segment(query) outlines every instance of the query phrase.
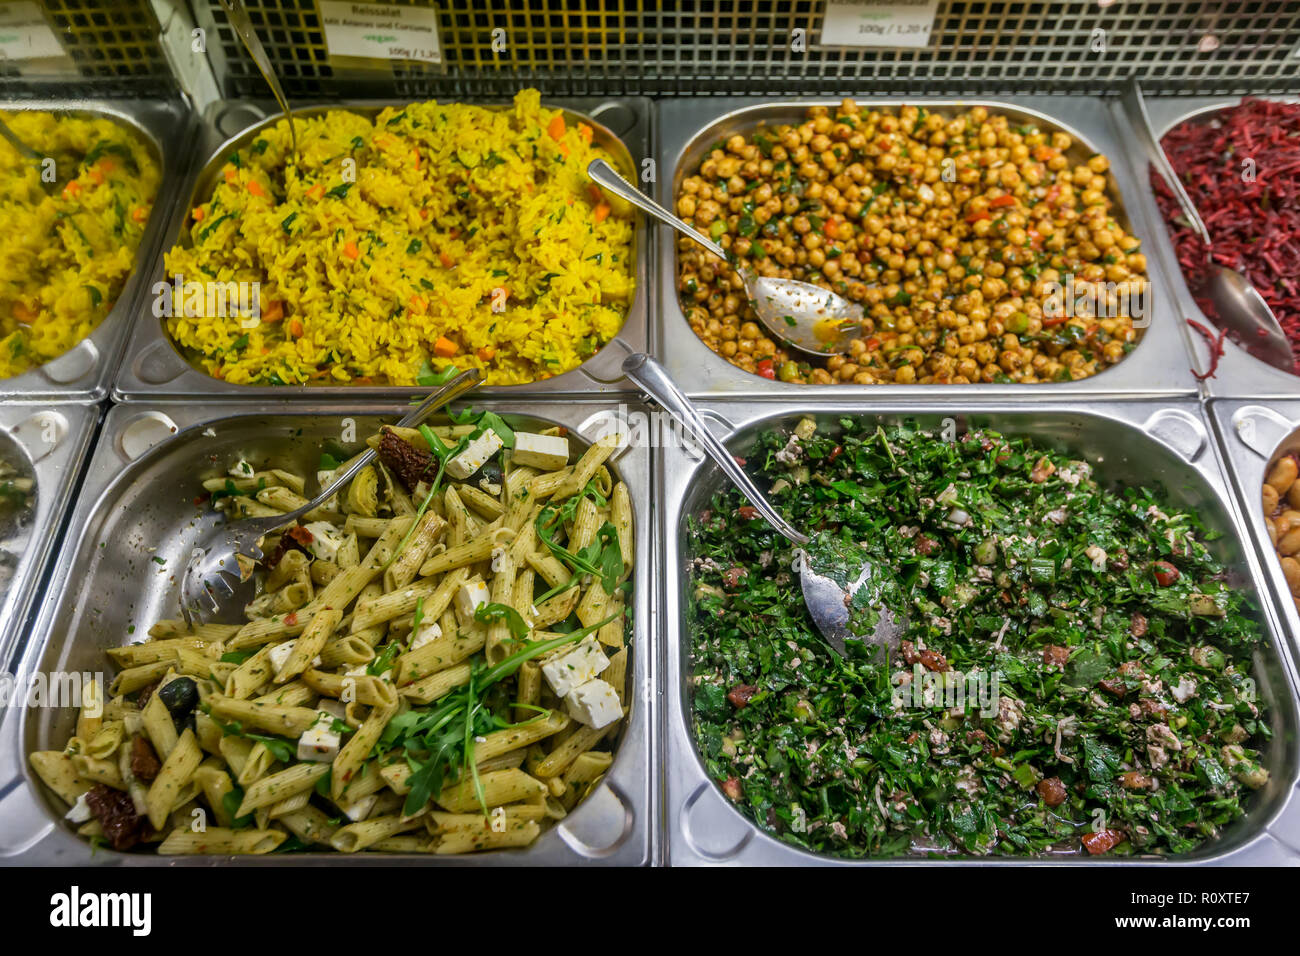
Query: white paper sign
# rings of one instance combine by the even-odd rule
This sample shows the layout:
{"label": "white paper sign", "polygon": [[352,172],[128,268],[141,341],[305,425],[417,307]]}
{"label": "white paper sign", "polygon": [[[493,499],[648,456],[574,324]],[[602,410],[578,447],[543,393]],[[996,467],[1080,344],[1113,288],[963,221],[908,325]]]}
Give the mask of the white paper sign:
{"label": "white paper sign", "polygon": [[335,0],[319,0],[318,4],[327,47],[331,55],[376,59],[413,60],[434,63],[442,63],[437,11],[433,9]]}
{"label": "white paper sign", "polygon": [[28,0],[17,2],[0,3],[0,59],[19,60],[61,58],[65,56],[65,51],[43,16],[37,4]]}
{"label": "white paper sign", "polygon": [[827,0],[820,42],[824,46],[901,47],[921,48],[928,45],[939,0],[896,0],[892,2],[878,2],[874,0]]}

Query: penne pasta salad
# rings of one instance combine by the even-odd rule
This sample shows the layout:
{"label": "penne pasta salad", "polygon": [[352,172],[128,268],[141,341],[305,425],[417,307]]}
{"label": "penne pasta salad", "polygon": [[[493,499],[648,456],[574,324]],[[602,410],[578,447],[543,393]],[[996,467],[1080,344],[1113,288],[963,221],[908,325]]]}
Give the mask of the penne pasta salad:
{"label": "penne pasta salad", "polygon": [[[378,458],[301,524],[262,541],[265,558],[240,569],[258,585],[239,625],[158,620],[146,641],[107,651],[117,670],[109,686],[87,684],[74,734],[62,750],[31,753],[33,769],[68,807],[66,818],[80,834],[120,850],[153,846],[162,854],[255,854],[308,851],[456,854],[529,845],[601,783],[628,706],[633,515],[627,488],[607,465],[621,438],[608,435],[578,453],[561,427],[517,431],[495,413],[465,413],[441,427],[382,428],[368,439]],[[309,475],[241,460],[230,464],[228,475],[204,480],[205,498],[231,518],[286,513],[307,502]],[[314,481],[325,489],[346,464],[338,448],[323,452]]]}

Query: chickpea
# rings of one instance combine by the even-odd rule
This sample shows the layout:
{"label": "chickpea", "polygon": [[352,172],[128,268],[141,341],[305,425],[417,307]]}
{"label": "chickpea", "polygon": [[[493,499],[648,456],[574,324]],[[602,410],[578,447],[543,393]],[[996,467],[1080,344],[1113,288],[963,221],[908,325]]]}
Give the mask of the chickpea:
{"label": "chickpea", "polygon": [[[1018,133],[1007,119],[980,106],[948,116],[905,106],[895,111],[861,111],[848,100],[838,108],[811,108],[803,122],[772,129],[766,156],[745,132],[732,134],[684,179],[675,201],[677,211],[762,275],[798,279],[830,287],[867,309],[861,335],[842,357],[786,368],[787,354],[756,325],[738,272],[682,240],[678,250],[679,291],[693,330],[740,368],[752,370],[760,357],[779,360],[782,381],[964,383],[1002,379],[1031,382],[1084,377],[1118,361],[1137,336],[1130,317],[1107,311],[1093,327],[1101,336],[1086,351],[1039,340],[1048,284],[1066,270],[1079,282],[1114,283],[1099,302],[1113,306],[1145,285],[1146,260],[1138,241],[1113,224],[1105,157],[1073,165],[1065,154],[1073,144],[1068,134]],[[741,237],[738,222],[747,211],[760,231]],[[1035,149],[1049,144],[1058,152],[1044,161],[1035,158]],[[1052,204],[1037,202],[1050,184],[1056,190]],[[887,340],[866,342],[878,329]],[[854,125],[836,119],[854,115]]]}

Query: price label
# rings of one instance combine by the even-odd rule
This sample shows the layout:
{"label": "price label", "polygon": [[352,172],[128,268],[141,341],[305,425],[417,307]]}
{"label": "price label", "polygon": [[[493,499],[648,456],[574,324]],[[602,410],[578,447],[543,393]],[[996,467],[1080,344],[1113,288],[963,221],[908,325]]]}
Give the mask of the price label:
{"label": "price label", "polygon": [[15,60],[27,60],[61,58],[65,57],[65,52],[57,37],[44,18],[37,4],[28,0],[0,3],[0,59]]}
{"label": "price label", "polygon": [[877,2],[873,0],[827,0],[820,42],[824,46],[897,47],[921,48],[928,46],[938,5],[938,0],[896,0],[892,2]]}
{"label": "price label", "polygon": [[434,9],[337,0],[319,0],[319,10],[327,47],[332,56],[390,60],[412,60],[438,64],[442,63],[437,13]]}

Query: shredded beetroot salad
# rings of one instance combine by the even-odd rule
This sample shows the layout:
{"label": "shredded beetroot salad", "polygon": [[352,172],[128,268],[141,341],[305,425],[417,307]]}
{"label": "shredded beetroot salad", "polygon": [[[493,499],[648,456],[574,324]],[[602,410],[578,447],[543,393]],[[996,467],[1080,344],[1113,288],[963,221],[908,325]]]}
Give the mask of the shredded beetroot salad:
{"label": "shredded beetroot salad", "polygon": [[[1300,298],[1296,283],[1300,267],[1300,105],[1247,98],[1239,105],[1189,120],[1172,129],[1162,140],[1163,148],[1205,222],[1213,243],[1214,260],[1247,276],[1270,305],[1296,351],[1300,356]],[[1178,260],[1202,311],[1214,318],[1213,305],[1198,287],[1198,281],[1205,273],[1203,244],[1184,218],[1168,186],[1153,168],[1150,179],[1176,248]],[[1253,159],[1253,174],[1242,164]]]}

